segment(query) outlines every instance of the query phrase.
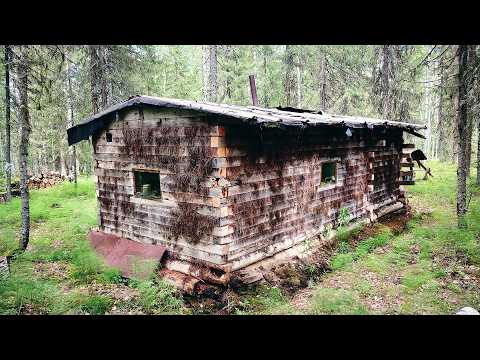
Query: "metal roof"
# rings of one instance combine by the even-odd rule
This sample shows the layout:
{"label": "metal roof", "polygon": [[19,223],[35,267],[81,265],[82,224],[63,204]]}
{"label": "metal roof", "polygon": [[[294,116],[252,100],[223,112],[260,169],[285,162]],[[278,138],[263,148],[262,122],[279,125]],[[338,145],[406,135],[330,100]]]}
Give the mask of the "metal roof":
{"label": "metal roof", "polygon": [[410,123],[362,117],[335,115],[327,114],[321,111],[316,112],[305,110],[298,110],[291,108],[283,108],[291,111],[282,110],[275,108],[266,108],[251,106],[243,106],[222,104],[207,102],[201,102],[178,99],[145,96],[136,96],[110,107],[105,110],[90,117],[67,130],[69,146],[83,140],[88,139],[93,133],[106,127],[109,121],[108,115],[130,107],[145,105],[160,108],[173,108],[197,111],[217,115],[224,118],[226,122],[248,124],[261,126],[298,127],[306,128],[316,126],[338,126],[356,128],[369,128],[382,127],[399,128],[417,136],[424,137],[414,130],[425,129],[427,126]]}

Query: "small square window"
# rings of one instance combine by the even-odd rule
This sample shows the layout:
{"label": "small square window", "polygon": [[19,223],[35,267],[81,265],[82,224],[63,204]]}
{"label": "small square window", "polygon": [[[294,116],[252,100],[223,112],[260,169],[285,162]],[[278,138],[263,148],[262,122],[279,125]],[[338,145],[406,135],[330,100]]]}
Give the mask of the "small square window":
{"label": "small square window", "polygon": [[321,173],[321,185],[335,184],[336,182],[336,162],[328,162],[322,164]]}
{"label": "small square window", "polygon": [[135,195],[140,197],[149,198],[161,198],[160,175],[158,172],[138,171],[134,171],[135,183]]}
{"label": "small square window", "polygon": [[113,136],[112,138],[112,133],[108,132],[106,134],[106,142],[112,142]]}

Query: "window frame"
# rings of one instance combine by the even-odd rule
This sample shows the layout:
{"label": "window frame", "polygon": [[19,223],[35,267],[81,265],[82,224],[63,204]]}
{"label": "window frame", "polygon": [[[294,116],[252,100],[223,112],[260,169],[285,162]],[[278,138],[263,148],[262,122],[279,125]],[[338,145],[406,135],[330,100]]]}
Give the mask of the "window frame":
{"label": "window frame", "polygon": [[[339,161],[337,160],[330,160],[326,161],[322,161],[320,164],[320,181],[318,185],[320,189],[324,190],[326,188],[332,188],[337,186],[338,182],[338,165]],[[333,164],[334,166],[334,172],[335,180],[332,182],[325,183],[322,181],[323,177],[323,166],[326,164]]]}
{"label": "window frame", "polygon": [[[163,195],[161,179],[161,175],[162,175],[159,169],[134,168],[132,168],[133,193],[134,197],[139,199],[157,201],[162,201],[163,199]],[[136,179],[135,172],[151,173],[158,174],[158,177],[160,194],[159,196],[155,196],[145,197],[141,196],[141,193],[137,192],[137,184]]]}

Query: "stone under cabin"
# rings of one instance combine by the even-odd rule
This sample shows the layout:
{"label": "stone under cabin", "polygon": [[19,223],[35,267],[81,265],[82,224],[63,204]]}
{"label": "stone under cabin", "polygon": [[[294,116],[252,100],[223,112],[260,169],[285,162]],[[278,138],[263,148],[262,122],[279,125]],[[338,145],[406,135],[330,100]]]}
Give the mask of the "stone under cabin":
{"label": "stone under cabin", "polygon": [[413,162],[409,155],[414,149],[413,144],[404,144],[404,133],[424,137],[419,132],[424,126],[411,123],[330,114],[292,108],[264,108],[256,106],[241,106],[144,96],[136,96],[103,111],[68,129],[68,141],[70,145],[90,139],[93,149],[98,206],[98,228],[91,231],[90,237],[95,237],[97,244],[119,240],[153,249],[163,269],[209,283],[226,285],[235,277],[243,277],[246,282],[255,280],[254,269],[269,262],[286,261],[305,252],[307,240],[319,238],[339,225],[339,219],[350,224],[375,221],[379,217],[403,208],[406,204],[403,185],[414,184]]}

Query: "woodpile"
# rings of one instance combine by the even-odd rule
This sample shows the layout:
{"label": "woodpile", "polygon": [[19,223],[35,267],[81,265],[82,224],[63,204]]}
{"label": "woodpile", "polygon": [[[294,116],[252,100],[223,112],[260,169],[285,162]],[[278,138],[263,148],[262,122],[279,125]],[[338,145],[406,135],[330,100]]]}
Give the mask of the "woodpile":
{"label": "woodpile", "polygon": [[41,175],[30,177],[28,181],[28,189],[35,189],[46,188],[57,184],[67,179],[58,172],[54,171],[49,172],[40,174]]}

